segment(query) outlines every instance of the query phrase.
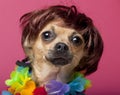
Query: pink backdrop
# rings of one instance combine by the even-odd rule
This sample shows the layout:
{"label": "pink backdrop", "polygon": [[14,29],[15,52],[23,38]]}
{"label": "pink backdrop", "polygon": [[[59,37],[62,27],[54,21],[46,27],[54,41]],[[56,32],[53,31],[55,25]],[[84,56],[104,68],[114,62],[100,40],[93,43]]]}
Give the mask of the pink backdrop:
{"label": "pink backdrop", "polygon": [[68,5],[75,4],[80,10],[81,11],[85,13],[93,19],[95,24],[98,28],[99,29],[104,41],[105,46],[103,55],[97,72],[87,77],[92,80],[93,86],[92,88],[87,91],[87,95],[120,95],[120,89],[119,91],[120,85],[120,49],[120,42],[118,42],[120,39],[120,0],[0,0],[0,73],[0,91],[4,89],[6,89],[6,87],[4,83],[5,79],[9,78],[10,73],[13,69],[15,65],[16,60],[24,58],[24,54],[22,50],[20,41],[21,37],[21,31],[19,27],[19,19],[21,15],[32,10],[42,8],[50,5],[57,4],[63,4]]}

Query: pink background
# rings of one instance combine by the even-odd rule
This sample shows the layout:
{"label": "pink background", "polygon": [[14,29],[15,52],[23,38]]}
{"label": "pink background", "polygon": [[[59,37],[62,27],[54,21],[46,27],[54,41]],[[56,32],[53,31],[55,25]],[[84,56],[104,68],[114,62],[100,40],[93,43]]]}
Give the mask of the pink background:
{"label": "pink background", "polygon": [[87,91],[87,95],[120,95],[120,49],[120,20],[120,0],[0,0],[0,83],[0,91],[4,89],[6,89],[6,87],[4,83],[5,79],[9,78],[10,73],[13,69],[15,65],[16,60],[24,58],[24,54],[21,45],[20,41],[21,37],[21,31],[19,25],[19,18],[25,13],[36,9],[43,8],[50,5],[57,4],[62,4],[69,5],[74,4],[78,7],[80,11],[85,13],[93,19],[95,24],[99,30],[103,38],[105,47],[104,48],[104,52],[97,71],[93,74],[87,77],[92,80],[93,86],[92,88]]}

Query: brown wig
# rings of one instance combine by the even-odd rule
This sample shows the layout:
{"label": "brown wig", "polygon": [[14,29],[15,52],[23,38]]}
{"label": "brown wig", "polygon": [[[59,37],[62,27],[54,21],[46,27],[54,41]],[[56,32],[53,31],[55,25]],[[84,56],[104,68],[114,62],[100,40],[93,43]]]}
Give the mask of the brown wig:
{"label": "brown wig", "polygon": [[66,26],[72,28],[76,30],[83,36],[85,44],[84,50],[86,51],[86,55],[82,58],[79,64],[80,65],[75,68],[76,71],[86,70],[85,76],[86,75],[91,74],[93,72],[97,70],[99,60],[100,60],[103,50],[103,42],[101,37],[97,30],[93,24],[92,20],[84,14],[77,11],[76,7],[74,6],[69,7],[60,5],[56,5],[58,6],[52,6],[46,9],[30,12],[22,16],[20,20],[23,31],[22,34],[22,44],[24,49],[28,49],[27,48],[31,49],[31,47],[29,46],[24,46],[24,43],[26,39],[29,43],[30,44],[34,43],[38,36],[40,31],[51,21],[59,18],[63,20],[65,25]]}

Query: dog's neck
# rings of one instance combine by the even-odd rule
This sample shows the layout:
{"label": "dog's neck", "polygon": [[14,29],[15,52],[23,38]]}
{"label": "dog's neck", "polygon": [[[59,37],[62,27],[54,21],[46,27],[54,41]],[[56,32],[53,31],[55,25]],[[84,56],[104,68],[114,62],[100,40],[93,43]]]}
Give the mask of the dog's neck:
{"label": "dog's neck", "polygon": [[37,63],[33,63],[32,68],[32,78],[36,83],[38,86],[45,85],[48,81],[53,80],[62,81],[60,82],[67,83],[69,81],[72,75],[72,72],[69,72],[73,70],[69,70],[73,68],[70,68],[70,67],[66,65],[67,66],[56,66],[51,64],[51,65],[48,63],[42,63],[42,65],[41,65]]}

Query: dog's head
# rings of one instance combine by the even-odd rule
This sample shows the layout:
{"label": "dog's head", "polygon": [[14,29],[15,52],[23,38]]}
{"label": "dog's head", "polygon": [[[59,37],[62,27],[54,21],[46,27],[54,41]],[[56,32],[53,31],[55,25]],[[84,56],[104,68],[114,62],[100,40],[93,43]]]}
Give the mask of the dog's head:
{"label": "dog's head", "polygon": [[64,66],[69,65],[76,71],[86,70],[85,71],[85,75],[87,75],[97,70],[98,63],[102,54],[103,48],[103,42],[100,35],[97,30],[93,24],[92,20],[84,14],[80,13],[77,11],[75,6],[70,7],[64,6],[53,6],[43,10],[34,11],[26,14],[21,18],[21,24],[23,28],[22,39],[22,44],[25,52],[27,56],[33,62],[36,60],[40,61],[37,63],[41,63],[43,61],[50,65],[60,66]]}

